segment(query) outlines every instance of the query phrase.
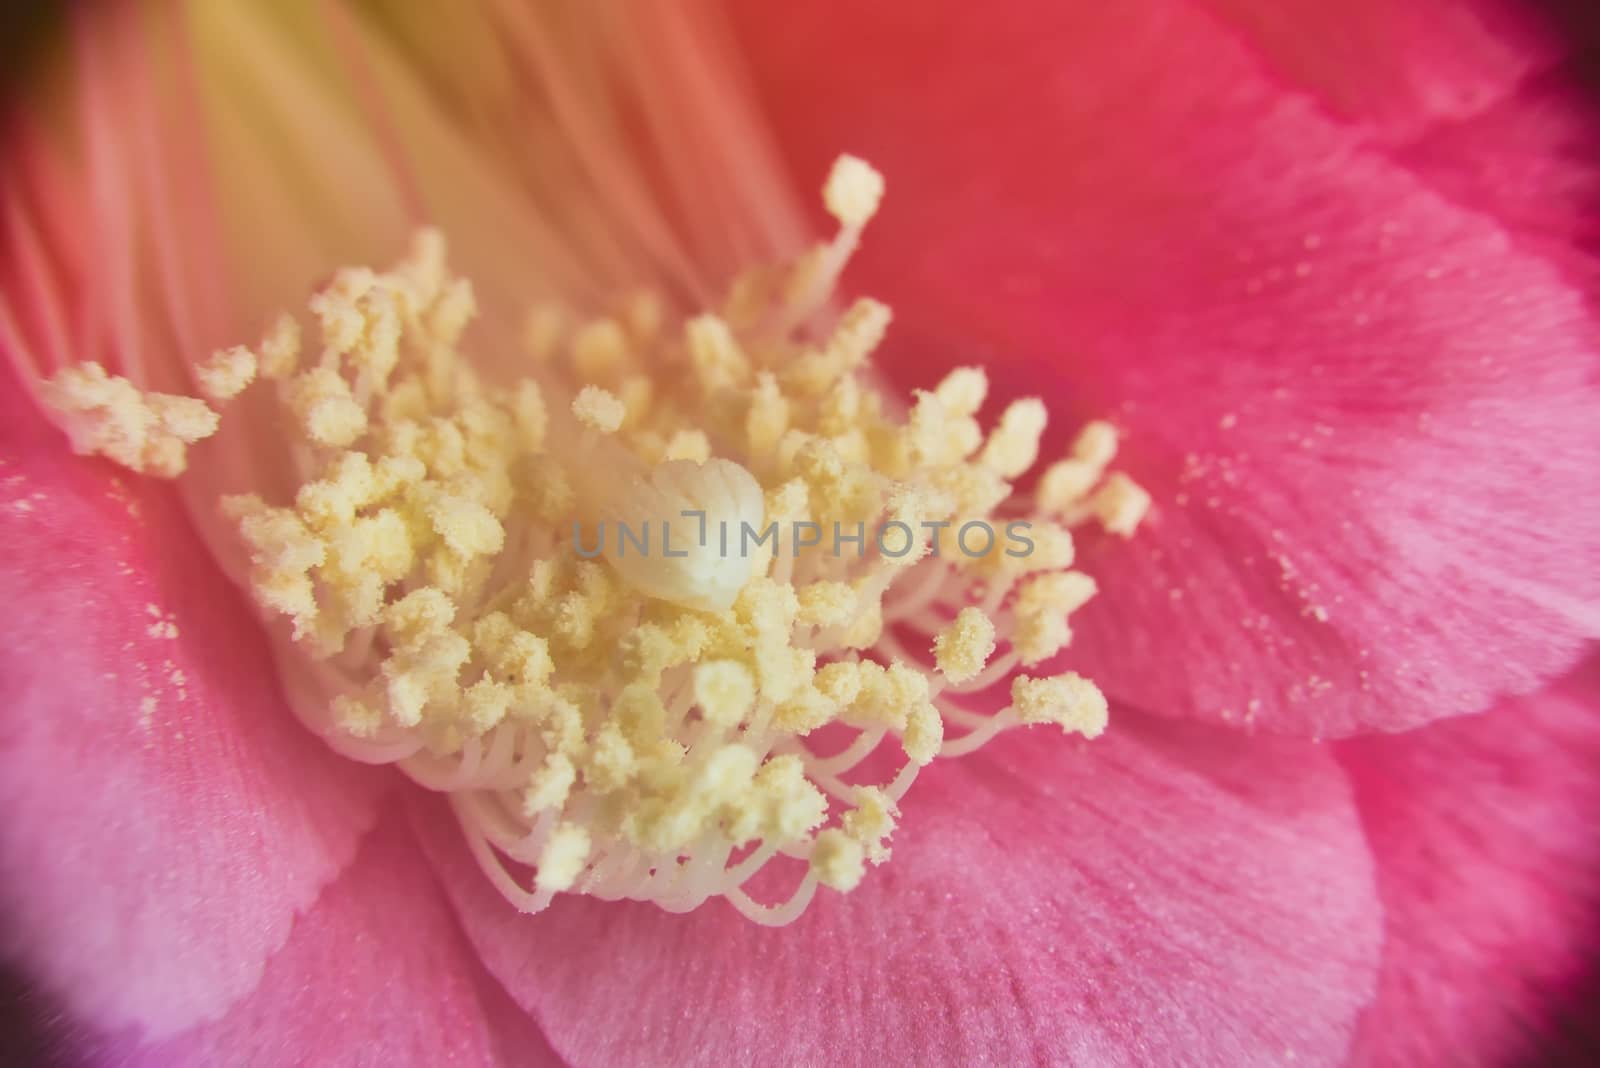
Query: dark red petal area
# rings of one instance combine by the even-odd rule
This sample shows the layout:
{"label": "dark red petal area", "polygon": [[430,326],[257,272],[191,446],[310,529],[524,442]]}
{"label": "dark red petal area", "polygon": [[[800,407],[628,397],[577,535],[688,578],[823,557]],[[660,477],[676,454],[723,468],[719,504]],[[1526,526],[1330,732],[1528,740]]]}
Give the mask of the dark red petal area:
{"label": "dark red petal area", "polygon": [[1593,827],[1600,808],[1600,658],[1592,658],[1572,676],[1533,697],[1504,702],[1488,713],[1427,727],[1403,737],[1352,741],[1340,747],[1378,864],[1378,883],[1385,907],[1386,946],[1377,999],[1363,1020],[1356,1064],[1400,1067],[1420,1064],[1499,1065],[1526,1063],[1582,980],[1592,975],[1596,911],[1600,906],[1600,844]]}
{"label": "dark red petal area", "polygon": [[1529,692],[1573,662],[1585,635],[1600,632],[1600,484],[1596,333],[1585,304],[1550,264],[1519,249],[1494,219],[1444,197],[1310,97],[1287,91],[1232,24],[1182,4],[1027,4],[1000,15],[981,5],[932,1],[901,17],[882,5],[809,4],[775,20],[734,4],[743,42],[795,170],[810,185],[840,149],[867,156],[887,174],[889,194],[854,277],[854,287],[886,299],[899,313],[886,363],[902,385],[925,385],[953,364],[988,365],[1002,397],[1042,392],[1058,414],[1049,441],[1059,448],[1078,420],[1106,414],[1128,431],[1121,464],[1154,492],[1157,510],[1133,544],[1087,547],[1105,595],[1080,617],[1079,659],[1110,693],[1148,709],[1318,736],[1400,728],[1483,707],[1501,692]]}
{"label": "dark red petal area", "polygon": [[1325,750],[1299,741],[1246,740],[1211,729],[1142,723],[1130,716],[1102,740],[1081,745],[1039,728],[956,764],[934,765],[912,791],[891,860],[848,896],[824,892],[793,927],[759,928],[719,903],[679,917],[649,906],[560,897],[546,915],[523,917],[498,898],[467,854],[448,814],[424,817],[424,841],[438,863],[462,921],[490,970],[542,1024],[554,1047],[574,1064],[1086,1064],[1340,1062],[1371,989],[1379,923],[1369,859],[1342,774]]}
{"label": "dark red petal area", "polygon": [[335,757],[293,719],[279,695],[264,639],[245,606],[188,528],[170,490],[116,474],[107,463],[71,457],[61,436],[39,422],[7,371],[0,374],[0,750],[0,943],[70,1014],[97,1027],[163,1037],[215,1016],[257,986],[267,958],[284,944],[296,916],[350,860],[388,777]]}
{"label": "dark red petal area", "polygon": [[112,1058],[116,1063],[161,1068],[210,1065],[471,1066],[508,1065],[531,1068],[561,1064],[532,1023],[485,972],[464,938],[402,816],[386,820],[365,843],[356,860],[295,925],[285,946],[268,961],[260,985],[219,1020],[161,1043]]}

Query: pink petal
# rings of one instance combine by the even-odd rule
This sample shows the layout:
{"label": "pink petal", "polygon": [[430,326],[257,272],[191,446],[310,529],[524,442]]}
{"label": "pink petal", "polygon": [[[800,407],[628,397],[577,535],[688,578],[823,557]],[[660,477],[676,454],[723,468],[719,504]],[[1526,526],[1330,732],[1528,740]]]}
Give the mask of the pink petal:
{"label": "pink petal", "polygon": [[10,378],[0,383],[0,540],[7,552],[0,574],[0,807],[0,922],[20,962],[75,1015],[110,1031],[135,1026],[157,1039],[219,1014],[257,985],[266,959],[284,944],[295,917],[350,860],[387,777],[336,758],[294,720],[283,703],[258,625],[190,532],[170,491],[113,474],[109,465],[68,457],[62,437],[42,425]]}
{"label": "pink petal", "polygon": [[1131,714],[1105,739],[1083,746],[1043,733],[1008,739],[965,762],[934,766],[913,792],[889,862],[849,896],[823,895],[791,928],[761,929],[720,904],[678,917],[649,906],[561,897],[546,915],[523,917],[502,902],[467,856],[447,815],[425,817],[424,843],[437,860],[464,926],[489,968],[542,1024],[554,1047],[574,1064],[798,1064],[1251,1063],[1293,1055],[1303,1064],[1334,1063],[1342,1056],[1372,985],[1379,922],[1369,863],[1343,776],[1325,751],[1300,742],[1244,740],[1225,732],[1151,724]]}
{"label": "pink petal", "polygon": [[1396,4],[1390,0],[1359,0],[1330,4],[1322,0],[1211,0],[1210,4],[1263,59],[1268,70],[1291,87],[1309,93],[1337,117],[1369,124],[1382,134],[1395,135],[1430,121],[1475,113],[1509,92],[1523,77],[1544,67],[1562,52],[1562,42],[1553,27],[1529,16],[1529,5],[1518,0],[1463,0],[1447,5]]}
{"label": "pink petal", "polygon": [[1600,801],[1600,660],[1592,657],[1576,673],[1532,698],[1504,702],[1484,715],[1438,724],[1400,738],[1360,740],[1341,748],[1378,864],[1378,883],[1386,911],[1386,944],[1377,1000],[1362,1021],[1358,1065],[1498,1065],[1527,1062],[1567,996],[1592,972],[1590,935],[1600,891],[1600,846],[1592,826]]}
{"label": "pink petal", "polygon": [[1521,245],[1553,261],[1590,293],[1600,270],[1595,257],[1600,231],[1593,205],[1600,194],[1600,116],[1595,109],[1595,84],[1600,75],[1600,64],[1592,54],[1522,83],[1516,92],[1472,115],[1432,125],[1421,134],[1395,146],[1393,154],[1448,199],[1500,219]]}
{"label": "pink petal", "polygon": [[953,364],[988,364],[1000,398],[1042,391],[1056,406],[1051,443],[1060,448],[1079,419],[1108,414],[1129,434],[1120,463],[1155,493],[1157,513],[1131,545],[1088,547],[1105,596],[1082,616],[1080,660],[1111,693],[1151,710],[1317,735],[1397,728],[1483,707],[1501,692],[1528,692],[1572,663],[1586,634],[1600,633],[1600,480],[1594,325],[1582,299],[1549,264],[1518,250],[1495,221],[1447,200],[1386,156],[1359,148],[1363,134],[1283,87],[1230,26],[1182,5],[1036,4],[1002,19],[971,3],[922,3],[909,23],[883,7],[808,5],[784,19],[744,18],[739,30],[798,175],[811,185],[841,148],[870,157],[887,175],[890,192],[854,280],[898,309],[888,368],[904,385],[926,385]]}
{"label": "pink petal", "polygon": [[533,1024],[486,974],[465,941],[402,817],[386,820],[365,842],[355,861],[295,924],[287,942],[267,963],[260,985],[218,1021],[133,1053],[128,1065],[166,1066],[240,1064],[375,1066],[512,1064],[531,1067],[561,1064]]}

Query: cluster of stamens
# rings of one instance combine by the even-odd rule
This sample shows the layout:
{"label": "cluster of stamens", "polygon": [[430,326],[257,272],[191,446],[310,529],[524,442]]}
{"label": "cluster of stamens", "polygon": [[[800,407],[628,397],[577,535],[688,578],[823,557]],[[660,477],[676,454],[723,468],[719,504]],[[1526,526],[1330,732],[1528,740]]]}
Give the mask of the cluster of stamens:
{"label": "cluster of stamens", "polygon": [[[253,561],[248,581],[258,603],[282,624],[297,712],[346,755],[398,765],[418,783],[448,794],[476,858],[499,891],[525,911],[541,910],[558,891],[644,900],[682,911],[720,895],[758,922],[785,923],[806,907],[818,885],[848,891],[886,857],[899,803],[923,765],[974,750],[1007,726],[1051,722],[1093,738],[1106,726],[1106,701],[1077,674],[1019,675],[1056,657],[1071,639],[1068,617],[1096,593],[1093,579],[1073,569],[1072,525],[1089,520],[1131,535],[1149,501],[1124,475],[1106,475],[1117,441],[1108,424],[1091,423],[1025,499],[1011,485],[1037,462],[1046,411],[1032,398],[1009,405],[986,435],[976,418],[988,388],[982,371],[963,367],[901,409],[879,389],[869,359],[890,324],[889,308],[864,299],[831,317],[832,288],[883,190],[880,177],[848,156],[836,165],[823,192],[840,232],[794,263],[741,276],[723,308],[670,327],[663,301],[638,295],[614,315],[583,322],[552,305],[529,316],[521,381],[490,383],[460,350],[475,309],[470,285],[447,274],[440,235],[425,232],[393,271],[345,270],[310,303],[321,351],[308,359],[296,319],[282,317],[261,346],[220,352],[199,372],[203,393],[220,406],[258,379],[272,382],[287,418],[298,488],[290,501],[238,495],[222,502]],[[181,472],[183,447],[215,430],[216,414],[199,399],[147,396],[92,365],[58,375],[51,394],[81,447],[161,475]],[[788,898],[761,904],[744,887],[772,863],[794,863],[797,882]],[[881,747],[894,770],[864,783],[860,768]],[[987,527],[987,552],[969,552],[956,532]]]}

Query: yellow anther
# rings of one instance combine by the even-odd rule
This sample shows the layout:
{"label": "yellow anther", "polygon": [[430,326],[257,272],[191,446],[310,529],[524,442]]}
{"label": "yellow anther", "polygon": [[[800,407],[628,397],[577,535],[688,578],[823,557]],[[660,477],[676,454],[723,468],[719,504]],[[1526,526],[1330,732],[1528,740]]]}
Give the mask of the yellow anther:
{"label": "yellow anther", "polygon": [[461,495],[444,495],[434,502],[427,511],[433,527],[452,549],[465,557],[493,555],[498,552],[504,543],[505,532],[497,517],[480,503]]}
{"label": "yellow anther", "polygon": [[1109,423],[1097,420],[1088,423],[1081,429],[1072,446],[1072,458],[1103,470],[1115,456],[1118,442],[1117,430]]}
{"label": "yellow anther", "polygon": [[655,401],[656,391],[654,383],[651,379],[642,375],[626,375],[618,387],[618,395],[624,406],[624,423],[636,426],[645,422]]}
{"label": "yellow anther", "polygon": [[637,765],[636,753],[618,724],[610,723],[601,728],[593,740],[585,767],[586,782],[602,793],[614,792],[624,787],[634,775]]}
{"label": "yellow anther", "polygon": [[676,431],[666,443],[663,460],[682,460],[702,464],[710,460],[712,455],[711,445],[703,430],[696,429]]}
{"label": "yellow anther", "polygon": [[936,663],[940,671],[950,682],[959,684],[974,678],[980,673],[995,649],[995,628],[993,623],[979,608],[968,606],[960,611],[955,619],[937,635],[933,647]]}
{"label": "yellow anther", "polygon": [[368,388],[384,386],[399,362],[399,345],[402,328],[397,296],[392,291],[384,290],[370,295],[363,309],[365,317],[365,330],[361,339],[348,355],[350,364],[363,378]]}
{"label": "yellow anther", "polygon": [[816,687],[812,686],[800,689],[773,710],[773,724],[777,729],[796,735],[804,735],[825,725],[837,716],[840,705],[822,694]]}
{"label": "yellow anther", "polygon": [[389,640],[396,648],[413,650],[420,649],[425,642],[445,631],[455,619],[456,605],[442,590],[431,587],[423,587],[388,605],[384,615],[384,627]]}
{"label": "yellow anther", "polygon": [[260,346],[259,357],[259,372],[263,377],[273,380],[284,380],[297,371],[301,350],[301,333],[299,323],[289,314],[280,314],[273,322]]}
{"label": "yellow anther", "polygon": [[537,692],[543,690],[554,670],[554,664],[546,638],[523,629],[513,629],[509,633],[494,636],[492,646],[481,636],[475,634],[475,643],[490,667],[505,679],[529,692]]}
{"label": "yellow anther", "polygon": [[1039,507],[1046,512],[1061,514],[1070,513],[1091,492],[1116,454],[1117,436],[1115,429],[1105,421],[1094,421],[1085,425],[1075,440],[1069,458],[1051,465],[1041,477],[1036,496]]}
{"label": "yellow anther", "polygon": [[576,499],[576,493],[565,470],[554,458],[542,455],[531,457],[521,469],[519,482],[531,513],[541,523],[552,524],[570,520]]}
{"label": "yellow anther", "polygon": [[475,731],[481,733],[491,730],[504,718],[514,699],[514,691],[507,685],[487,679],[480,679],[465,690],[463,696],[466,713]]}
{"label": "yellow anther", "polygon": [[426,678],[421,674],[406,671],[388,662],[383,666],[387,684],[386,695],[389,713],[401,727],[415,727],[421,723],[424,709],[428,703],[429,688]]}
{"label": "yellow anther", "polygon": [[58,415],[76,453],[101,455],[137,472],[164,478],[175,478],[187,468],[187,446],[215,434],[219,417],[200,400],[169,394],[142,392],[125,378],[109,375],[101,365],[91,362],[65,367],[43,386],[43,401]]}
{"label": "yellow anther", "polygon": [[875,787],[858,787],[853,796],[855,807],[845,814],[840,823],[844,832],[863,846],[866,859],[874,865],[886,862],[891,855],[886,843],[896,827],[897,805],[883,790]]}
{"label": "yellow anther", "polygon": [[510,615],[501,611],[491,611],[473,620],[468,630],[476,655],[490,667],[498,670],[509,647],[520,631],[518,624]]}
{"label": "yellow anther", "polygon": [[933,485],[949,499],[953,515],[966,519],[989,516],[1010,493],[1010,487],[995,470],[981,465],[962,465],[943,468],[929,477]]}
{"label": "yellow anther", "polygon": [[755,699],[755,681],[747,667],[735,661],[722,660],[704,662],[695,667],[694,686],[695,699],[707,721],[725,728],[736,726],[750,711]]}
{"label": "yellow anther", "polygon": [[937,756],[943,739],[943,722],[936,708],[927,702],[913,704],[908,710],[902,738],[903,749],[908,758],[919,766],[928,764]]}
{"label": "yellow anther", "polygon": [[236,397],[254,380],[257,372],[256,355],[244,346],[236,346],[216,352],[210,360],[198,367],[196,372],[202,392],[213,402],[221,403]]}
{"label": "yellow anther", "polygon": [[311,298],[310,309],[319,319],[326,350],[335,355],[341,355],[349,351],[359,342],[365,329],[365,319],[357,302],[368,293],[376,282],[376,274],[368,268],[346,268],[337,272],[331,284]]}
{"label": "yellow anther", "polygon": [[583,715],[576,702],[558,697],[546,703],[541,721],[541,735],[547,747],[552,751],[572,756],[582,751],[586,745]]}
{"label": "yellow anther", "polygon": [[1132,536],[1149,510],[1151,503],[1150,494],[1121,472],[1109,476],[1104,484],[1095,494],[1091,503],[1096,516],[1107,531],[1125,538]]}
{"label": "yellow anther", "polygon": [[[765,492],[765,512],[767,520],[778,522],[781,528],[789,528],[792,536],[792,524],[805,519],[809,513],[809,488],[803,479],[793,478]],[[792,550],[795,539],[791,536],[787,547],[780,545],[780,551],[786,553]]]}
{"label": "yellow anther", "polygon": [[[624,685],[611,704],[610,715],[636,750],[647,751],[661,741],[666,724],[666,709],[658,690],[651,680],[638,680]],[[728,721],[727,726],[735,726],[739,720],[735,717]],[[719,697],[737,699],[736,695],[718,694]],[[715,718],[707,714],[707,720]]]}
{"label": "yellow anther", "polygon": [[1071,631],[1068,617],[1095,594],[1095,584],[1091,577],[1078,572],[1060,572],[1035,577],[1026,581],[1021,588],[1014,606],[1015,628],[1012,641],[1024,665],[1036,664],[1053,656],[1071,642]]}
{"label": "yellow anther", "polygon": [[685,337],[691,362],[703,387],[708,389],[729,385],[744,378],[748,374],[749,362],[739,346],[728,323],[716,315],[704,314],[689,320],[685,326]]}
{"label": "yellow anther", "polygon": [[1046,512],[1058,514],[1067,512],[1090,492],[1102,473],[1100,468],[1076,459],[1066,459],[1053,464],[1045,470],[1039,481],[1036,496],[1039,507]]}
{"label": "yellow anther", "polygon": [[846,155],[836,161],[826,180],[823,191],[824,202],[828,212],[844,226],[855,229],[863,227],[877,211],[884,191],[884,180],[876,170],[859,158]]}
{"label": "yellow anther", "polygon": [[754,828],[741,828],[733,835],[741,840],[758,835],[776,840],[790,841],[797,840],[817,827],[826,818],[827,802],[819,790],[806,779],[804,762],[792,753],[769,759],[756,774],[753,782],[756,804],[752,806],[759,822]]}
{"label": "yellow anther", "polygon": [[464,279],[456,279],[451,281],[439,295],[428,315],[428,326],[436,343],[445,346],[453,346],[477,312],[476,298],[470,282]]}
{"label": "yellow anther", "polygon": [[1076,732],[1090,738],[1098,737],[1104,730],[1108,720],[1108,707],[1105,697],[1094,684],[1073,672],[1057,676],[1037,679],[1025,675],[1016,677],[1012,686],[1012,706],[1020,721],[1026,724],[1055,723],[1069,733]]}
{"label": "yellow anther", "polygon": [[1031,467],[1038,457],[1040,438],[1047,422],[1047,413],[1043,403],[1033,397],[1012,403],[1003,414],[1000,422],[984,446],[980,460],[1003,478],[1015,479]]}
{"label": "yellow anther", "polygon": [[929,693],[927,676],[898,662],[886,669],[872,661],[859,661],[856,668],[860,691],[847,712],[847,720],[858,725],[903,730],[913,709],[927,702]]}
{"label": "yellow anther", "polygon": [[756,660],[762,698],[773,703],[786,702],[803,690],[813,677],[815,665],[815,653],[807,649],[790,648],[774,635],[758,646]]}
{"label": "yellow anther", "polygon": [[988,384],[986,373],[980,368],[965,367],[951,370],[933,392],[947,414],[953,417],[970,417],[976,415],[987,396]]}
{"label": "yellow anther", "polygon": [[848,584],[836,581],[822,581],[807,585],[798,591],[798,605],[797,622],[809,626],[831,627],[847,623],[854,615],[857,605],[856,591]]}
{"label": "yellow anther", "polygon": [[520,446],[524,452],[536,452],[543,446],[548,426],[548,411],[542,391],[536,382],[528,378],[517,385],[512,404],[515,423],[521,439]]}
{"label": "yellow anther", "polygon": [[318,614],[314,585],[306,574],[287,571],[261,571],[253,576],[253,590],[259,602],[268,609],[290,620],[293,624],[295,637],[300,638],[309,634]]}
{"label": "yellow anther", "polygon": [[863,669],[870,663],[870,668],[865,670],[877,669],[878,665],[867,662],[841,661],[825,665],[817,670],[815,684],[817,691],[836,706],[842,707],[852,704],[861,692]]}
{"label": "yellow anther", "polygon": [[757,378],[746,421],[746,434],[750,451],[753,456],[764,456],[776,449],[779,440],[789,426],[789,405],[778,385],[776,378],[769,372],[762,372]]}
{"label": "yellow anther", "polygon": [[863,414],[862,389],[855,376],[837,380],[820,403],[817,429],[822,435],[836,438],[861,431],[860,423]]}
{"label": "yellow anther", "polygon": [[935,393],[917,390],[905,432],[906,446],[910,463],[916,466],[941,465],[950,461],[952,439],[949,430],[950,420],[943,402]]}
{"label": "yellow anther", "polygon": [[612,433],[619,429],[626,413],[625,404],[614,394],[600,387],[585,386],[574,399],[571,406],[572,414],[585,426],[602,433]]}
{"label": "yellow anther", "polygon": [[423,227],[413,235],[408,255],[397,267],[390,282],[399,285],[405,294],[413,311],[420,310],[434,301],[449,279],[446,263],[446,241],[442,232],[434,227]]}
{"label": "yellow anther", "polygon": [[838,645],[845,649],[866,649],[876,644],[882,634],[884,622],[882,600],[866,595],[872,580],[864,577],[852,585],[857,597],[858,607],[851,621],[838,632]]}
{"label": "yellow anther", "polygon": [[892,312],[887,305],[868,298],[859,299],[846,311],[828,341],[826,356],[834,362],[840,371],[853,370],[861,365],[881,343],[892,320]]}
{"label": "yellow anther", "polygon": [[290,381],[288,389],[288,403],[300,420],[308,437],[317,444],[336,447],[347,447],[367,430],[367,414],[354,398],[347,383],[332,368],[318,367],[302,373]]}
{"label": "yellow anther", "polygon": [[338,555],[349,563],[349,570],[369,575],[383,585],[399,581],[410,572],[416,561],[409,528],[400,514],[388,508],[374,514],[353,519],[348,526],[331,534],[329,544],[337,550]]}
{"label": "yellow anther", "polygon": [[862,843],[841,829],[830,828],[817,834],[810,853],[810,869],[821,884],[837,891],[848,892],[858,886],[865,874],[866,850]]}
{"label": "yellow anther", "polygon": [[1076,554],[1075,543],[1070,531],[1055,522],[1041,521],[1033,524],[1027,533],[1033,547],[1021,561],[1027,571],[1055,570],[1073,566]]}
{"label": "yellow anther", "polygon": [[629,335],[637,344],[648,345],[658,339],[667,316],[665,303],[659,294],[649,289],[640,289],[629,295],[623,309],[623,316]]}
{"label": "yellow anther", "polygon": [[332,705],[335,720],[341,729],[358,738],[368,738],[376,735],[382,725],[383,717],[381,708],[373,702],[349,695],[341,695],[335,698]]}
{"label": "yellow anther", "polygon": [[755,578],[742,590],[734,604],[735,617],[756,634],[786,637],[796,620],[799,610],[799,596],[792,587],[766,578]]}
{"label": "yellow anther", "polygon": [[576,766],[565,752],[555,751],[548,754],[540,767],[531,778],[525,790],[523,800],[523,811],[531,819],[545,810],[562,808],[577,780]]}
{"label": "yellow anther", "polygon": [[580,380],[592,382],[614,382],[619,380],[628,360],[628,340],[621,323],[613,319],[602,319],[583,325],[572,340],[572,360],[573,368]]}
{"label": "yellow anther", "polygon": [[366,454],[352,451],[343,454],[323,478],[303,484],[294,499],[297,512],[313,525],[326,529],[353,523],[358,510],[371,503],[378,487],[373,470]]}
{"label": "yellow anther", "polygon": [[322,540],[312,533],[296,514],[285,509],[273,509],[261,504],[258,497],[234,498],[233,510],[240,515],[240,532],[252,550],[252,560],[258,566],[273,572],[304,572],[323,563],[326,557],[326,548]]}
{"label": "yellow anther", "polygon": [[552,303],[538,304],[530,309],[524,321],[522,336],[523,347],[535,364],[545,364],[554,357],[571,325],[571,314],[564,305]]}
{"label": "yellow anther", "polygon": [[566,823],[554,829],[540,854],[536,882],[538,889],[545,892],[559,892],[569,890],[581,875],[591,850],[591,838],[588,830],[580,824]]}

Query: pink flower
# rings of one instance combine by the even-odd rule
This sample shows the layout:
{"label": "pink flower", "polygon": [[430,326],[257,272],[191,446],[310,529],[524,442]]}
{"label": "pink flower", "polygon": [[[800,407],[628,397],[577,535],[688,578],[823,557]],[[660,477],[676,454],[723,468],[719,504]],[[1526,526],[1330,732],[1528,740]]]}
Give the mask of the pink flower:
{"label": "pink flower", "polygon": [[[641,5],[546,23],[509,1],[425,24],[243,5],[85,11],[74,23],[70,123],[45,95],[11,130],[0,204],[0,338],[11,369],[0,399],[0,682],[0,947],[63,1015],[66,1054],[107,1063],[1203,1063],[1508,1064],[1525,1055],[1581,980],[1600,863],[1589,820],[1599,804],[1600,542],[1596,338],[1587,258],[1572,239],[1591,204],[1593,120],[1566,85],[1567,44],[1540,21],[1487,0],[1436,13],[1380,0],[1152,4],[897,5]],[[1137,538],[1079,540],[1103,594],[1075,618],[1070,660],[1112,698],[1111,726],[1095,741],[1020,730],[923,774],[904,804],[891,861],[779,930],[753,925],[721,901],[685,913],[562,893],[542,915],[521,915],[483,877],[444,801],[397,773],[340,757],[289,713],[298,674],[236,586],[243,553],[211,509],[219,488],[283,477],[248,449],[221,450],[172,489],[72,454],[35,401],[51,371],[93,358],[151,390],[184,390],[188,365],[257,331],[344,263],[389,260],[415,222],[440,224],[496,329],[530,291],[597,296],[646,281],[697,307],[730,275],[808,233],[789,183],[812,187],[841,149],[862,154],[888,176],[890,192],[847,282],[898,311],[879,362],[902,392],[981,362],[999,399],[1042,393],[1054,406],[1045,455],[1060,455],[1081,421],[1108,416],[1127,432],[1118,461],[1156,501]]]}

